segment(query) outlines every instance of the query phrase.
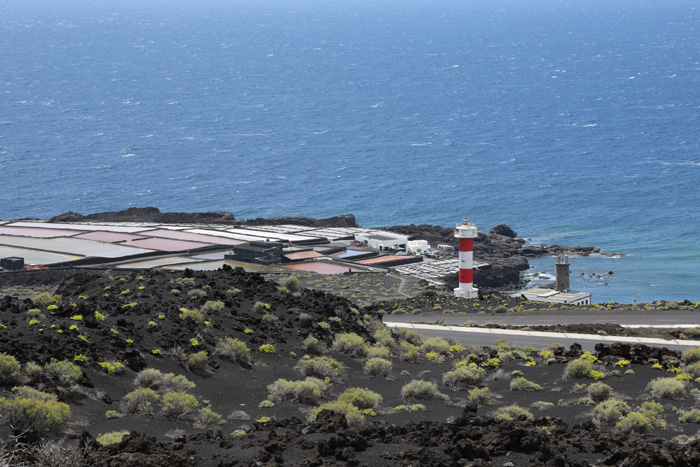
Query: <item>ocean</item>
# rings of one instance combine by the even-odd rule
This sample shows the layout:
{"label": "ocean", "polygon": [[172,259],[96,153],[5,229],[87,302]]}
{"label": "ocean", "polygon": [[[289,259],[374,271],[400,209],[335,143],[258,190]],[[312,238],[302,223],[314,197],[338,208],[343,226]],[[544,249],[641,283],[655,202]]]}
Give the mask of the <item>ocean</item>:
{"label": "ocean", "polygon": [[[450,226],[468,216],[483,231],[503,222],[535,243],[593,246],[625,256],[572,258],[572,287],[593,292],[594,301],[700,300],[700,150],[700,17],[696,1],[615,0],[601,1],[511,0],[375,1],[363,0],[174,0],[170,1],[4,0],[0,5],[0,220],[27,217],[47,218],[69,210],[85,213],[155,205],[164,211],[231,211],[238,218],[295,215],[322,217],[354,212],[360,224],[369,227],[421,223]],[[553,258],[534,260],[532,272],[554,272]]]}

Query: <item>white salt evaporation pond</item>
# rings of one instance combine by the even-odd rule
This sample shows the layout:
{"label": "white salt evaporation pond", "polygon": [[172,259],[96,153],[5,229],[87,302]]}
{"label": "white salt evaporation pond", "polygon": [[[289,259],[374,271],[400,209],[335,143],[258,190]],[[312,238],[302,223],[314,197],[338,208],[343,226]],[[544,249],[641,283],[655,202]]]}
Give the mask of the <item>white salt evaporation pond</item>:
{"label": "white salt evaporation pond", "polygon": [[12,247],[0,245],[0,257],[19,257],[23,258],[26,265],[44,265],[82,259],[82,256],[76,256],[54,253],[22,248]]}
{"label": "white salt evaporation pond", "polygon": [[99,242],[88,240],[68,237],[60,238],[35,238],[4,236],[0,235],[0,245],[9,246],[54,252],[59,252],[64,254],[77,255],[88,257],[97,257],[116,258],[150,252],[150,250]]}
{"label": "white salt evaporation pond", "polygon": [[79,224],[46,223],[39,222],[15,222],[8,224],[5,226],[20,227],[28,227],[52,229],[61,229],[85,231],[103,231],[129,233],[135,233],[148,230],[152,227],[147,227],[103,225]]}

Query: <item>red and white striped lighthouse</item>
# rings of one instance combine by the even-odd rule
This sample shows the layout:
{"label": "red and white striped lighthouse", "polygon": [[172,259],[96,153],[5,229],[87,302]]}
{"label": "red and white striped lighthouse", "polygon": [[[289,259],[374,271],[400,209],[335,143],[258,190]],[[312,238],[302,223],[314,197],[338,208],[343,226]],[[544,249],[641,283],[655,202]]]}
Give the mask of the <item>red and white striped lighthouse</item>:
{"label": "red and white striped lighthouse", "polygon": [[454,296],[469,299],[478,297],[478,290],[473,287],[473,239],[477,237],[478,233],[475,225],[471,223],[466,217],[462,223],[456,226],[455,238],[459,238],[459,287],[454,289]]}

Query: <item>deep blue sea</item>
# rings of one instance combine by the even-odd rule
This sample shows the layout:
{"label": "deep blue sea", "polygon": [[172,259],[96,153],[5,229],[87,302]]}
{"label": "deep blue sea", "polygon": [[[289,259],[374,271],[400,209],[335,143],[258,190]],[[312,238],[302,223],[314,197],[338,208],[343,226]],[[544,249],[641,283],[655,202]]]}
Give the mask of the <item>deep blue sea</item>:
{"label": "deep blue sea", "polygon": [[[165,211],[232,211],[237,218],[290,215],[327,216],[354,212],[360,224],[371,227],[413,223],[452,225],[467,215],[482,231],[502,222],[536,242],[599,246],[606,252],[626,254],[620,258],[591,257],[572,260],[573,287],[593,292],[594,302],[700,298],[700,5],[690,0],[440,0],[255,0],[60,0],[3,0],[0,4],[0,219],[52,216],[70,210],[85,213],[154,205]],[[553,258],[534,261],[535,271],[554,271]]]}

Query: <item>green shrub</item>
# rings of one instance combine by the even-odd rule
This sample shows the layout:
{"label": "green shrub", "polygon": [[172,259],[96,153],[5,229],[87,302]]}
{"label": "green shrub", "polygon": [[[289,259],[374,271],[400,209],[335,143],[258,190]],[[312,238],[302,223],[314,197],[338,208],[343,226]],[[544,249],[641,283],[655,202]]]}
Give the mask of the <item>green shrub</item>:
{"label": "green shrub", "polygon": [[526,409],[521,407],[515,404],[508,406],[499,408],[494,415],[497,420],[503,420],[510,421],[524,417],[527,419],[533,418],[533,415]]}
{"label": "green shrub", "polygon": [[530,381],[523,377],[518,377],[511,380],[510,387],[511,390],[532,391],[539,391],[543,389],[541,385]]}
{"label": "green shrub", "polygon": [[381,404],[383,397],[378,393],[368,389],[354,388],[347,388],[338,398],[339,401],[344,401],[352,404],[361,410],[368,409],[373,409],[377,407]]}
{"label": "green shrub", "polygon": [[402,341],[400,344],[400,358],[405,361],[414,361],[418,358],[419,354],[419,348],[413,344],[407,341]]}
{"label": "green shrub", "polygon": [[106,371],[113,376],[124,373],[124,365],[119,362],[98,362],[98,365]]}
{"label": "green shrub", "polygon": [[663,405],[654,401],[644,401],[641,407],[641,413],[645,416],[652,420],[652,422],[656,420],[663,412]]}
{"label": "green shrub", "polygon": [[0,417],[15,429],[24,430],[29,430],[33,429],[41,433],[51,432],[57,428],[71,417],[71,412],[69,406],[65,403],[54,400],[44,400],[32,398],[21,397],[17,397],[13,399],[0,398]]}
{"label": "green shrub", "polygon": [[79,381],[82,376],[81,368],[71,362],[63,360],[63,361],[52,360],[44,366],[44,373],[50,378],[56,381],[63,386],[69,386]]}
{"label": "green shrub", "polygon": [[600,382],[596,382],[588,386],[587,391],[589,395],[593,400],[598,401],[602,401],[608,398],[612,392],[612,388],[608,385]]}
{"label": "green shrub", "polygon": [[564,373],[565,379],[576,378],[584,378],[588,376],[592,369],[592,364],[588,360],[581,358],[571,361],[567,365]]}
{"label": "green shrub", "polygon": [[215,350],[215,354],[227,359],[231,360],[240,364],[246,364],[250,363],[250,357],[249,353],[250,351],[245,342],[229,337],[225,337],[218,340]]}
{"label": "green shrub", "polygon": [[700,377],[700,361],[685,366],[684,371],[688,374],[694,378],[696,378]]}
{"label": "green shrub", "polygon": [[327,331],[330,330],[331,326],[326,322],[319,322],[315,324],[320,328]]}
{"label": "green shrub", "polygon": [[416,380],[414,379],[402,387],[401,392],[401,396],[404,398],[427,399],[441,399],[445,397],[439,392],[436,384],[432,382],[421,380]]}
{"label": "green shrub", "polygon": [[554,407],[555,404],[550,402],[542,401],[536,401],[531,404],[531,407],[534,408],[544,411]]}
{"label": "green shrub", "polygon": [[33,298],[33,301],[35,305],[44,306],[50,303],[51,301],[51,296],[52,295],[47,292],[43,292],[38,294]]}
{"label": "green shrub", "polygon": [[373,337],[377,343],[389,347],[393,347],[396,343],[391,328],[381,323],[374,329]]}
{"label": "green shrub", "polygon": [[117,444],[121,442],[125,436],[130,434],[130,432],[126,430],[117,431],[103,434],[96,437],[95,439],[100,445],[104,446],[108,445]]}
{"label": "green shrub", "polygon": [[204,370],[207,364],[208,360],[208,351],[201,351],[190,354],[183,354],[183,363],[187,369],[191,371],[200,372]]}
{"label": "green shrub", "polygon": [[605,373],[595,370],[591,370],[586,377],[597,380],[604,379],[605,377]]}
{"label": "green shrub", "polygon": [[622,419],[616,424],[616,428],[622,431],[627,432],[635,431],[636,432],[644,432],[652,427],[652,421],[647,417],[640,413],[636,412],[630,412]]}
{"label": "green shrub", "polygon": [[506,305],[505,304],[501,304],[497,306],[493,309],[494,314],[495,313],[504,313],[508,311],[508,309]]}
{"label": "green shrub", "polygon": [[665,305],[665,309],[668,310],[675,310],[679,309],[679,304],[673,301],[667,301]]}
{"label": "green shrub", "polygon": [[160,401],[160,397],[153,389],[147,388],[137,388],[124,396],[122,399],[122,412],[129,414],[138,414],[144,416],[155,415],[155,405]]}
{"label": "green shrub", "polygon": [[307,336],[302,342],[302,348],[307,351],[314,352],[318,352],[321,350],[318,339],[312,336]]}
{"label": "green shrub", "polygon": [[306,376],[316,376],[322,378],[328,377],[332,380],[339,380],[342,376],[344,368],[338,361],[332,358],[324,356],[304,360],[300,360],[296,367],[298,369]]}
{"label": "green shrub", "polygon": [[3,352],[4,353],[0,353],[0,379],[6,380],[14,378],[19,375],[21,367],[20,363],[16,360],[13,356]]}
{"label": "green shrub", "polygon": [[170,373],[163,374],[157,369],[148,368],[141,371],[134,380],[134,384],[141,387],[147,387],[158,391],[162,393],[169,392],[185,392],[193,389],[197,386],[183,375],[177,375]]}
{"label": "green shrub", "polygon": [[656,398],[675,399],[681,398],[685,396],[685,384],[677,379],[668,377],[670,378],[658,378],[649,382],[646,389]]}
{"label": "green shrub", "polygon": [[114,419],[119,418],[119,414],[117,411],[113,410],[107,410],[105,413],[105,418],[110,419]]}
{"label": "green shrub", "polygon": [[314,421],[319,413],[324,410],[330,410],[337,413],[342,414],[346,417],[347,422],[353,424],[361,423],[364,419],[364,416],[358,408],[348,402],[342,401],[335,401],[333,402],[329,402],[317,407],[312,410],[309,416],[309,421]]}
{"label": "green shrub", "polygon": [[492,400],[494,397],[487,386],[482,388],[476,388],[469,390],[468,395],[468,399],[472,402],[477,404],[486,405],[490,405]]}
{"label": "green shrub", "polygon": [[308,377],[302,381],[290,381],[283,379],[279,379],[267,386],[269,400],[278,401],[290,400],[296,403],[303,403],[310,404],[314,403],[326,393],[330,386],[330,382],[321,380],[313,377]]}
{"label": "green shrub", "polygon": [[697,424],[700,423],[700,409],[695,408],[688,411],[683,411],[679,413],[679,423],[693,423]]}
{"label": "green shrub", "polygon": [[267,311],[271,309],[271,305],[259,301],[255,303],[254,307],[254,311],[258,312],[262,312]]}
{"label": "green shrub", "polygon": [[423,353],[434,352],[444,356],[450,356],[450,344],[445,340],[439,337],[434,337],[425,339],[420,347],[420,351]]}
{"label": "green shrub", "polygon": [[486,370],[477,366],[467,365],[460,366],[453,370],[446,372],[443,376],[443,383],[450,387],[457,389],[466,385],[476,385],[483,381],[487,374]]}
{"label": "green shrub", "polygon": [[374,377],[388,377],[394,367],[391,361],[382,358],[374,357],[376,358],[371,358],[365,363],[364,368],[364,372],[368,375]]}
{"label": "green shrub", "polygon": [[355,333],[340,333],[335,336],[333,345],[334,349],[352,356],[358,357],[365,356],[368,350],[368,345],[362,337]]}
{"label": "green shrub", "polygon": [[16,398],[23,398],[34,399],[46,402],[51,400],[56,401],[58,397],[54,394],[46,393],[30,387],[26,386],[20,386],[16,387],[13,387],[12,390]]}
{"label": "green shrub", "polygon": [[217,300],[208,300],[201,309],[206,313],[211,312],[216,313],[220,312],[224,309],[225,305],[223,301]]}
{"label": "green shrub", "polygon": [[163,414],[166,418],[181,419],[189,416],[197,410],[199,403],[194,396],[191,395],[184,392],[168,392],[162,396],[163,408]]}
{"label": "green shrub", "polygon": [[386,346],[380,344],[376,344],[368,348],[367,357],[372,358],[390,358],[392,355],[391,350]]}
{"label": "green shrub", "polygon": [[24,374],[30,377],[34,377],[39,375],[43,372],[43,368],[35,362],[30,362],[25,363]]}
{"label": "green shrub", "polygon": [[285,288],[290,292],[295,292],[300,290],[299,279],[295,276],[288,276],[280,280],[280,285]]}
{"label": "green shrub", "polygon": [[222,416],[210,408],[205,406],[204,408],[200,409],[195,419],[195,425],[202,427],[208,427],[226,424],[226,420],[224,420]]}
{"label": "green shrub", "polygon": [[271,344],[264,344],[260,346],[258,350],[263,353],[268,354],[273,354],[275,353],[275,349],[273,345]]}
{"label": "green shrub", "polygon": [[204,314],[198,310],[192,310],[185,308],[180,308],[179,318],[183,320],[190,320],[196,322],[194,323],[199,323],[204,320]]}
{"label": "green shrub", "polygon": [[423,339],[417,331],[408,328],[404,328],[400,327],[397,331],[400,340],[410,343],[415,346],[419,346],[423,344]]}
{"label": "green shrub", "polygon": [[700,348],[689,348],[684,351],[682,357],[686,364],[689,364],[694,363],[700,361]]}
{"label": "green shrub", "polygon": [[227,418],[229,419],[242,420],[250,420],[251,418],[249,414],[248,414],[244,411],[240,410],[236,410],[231,413]]}
{"label": "green shrub", "polygon": [[603,424],[613,425],[630,412],[630,406],[625,402],[618,399],[608,399],[598,404],[594,409],[594,419]]}

